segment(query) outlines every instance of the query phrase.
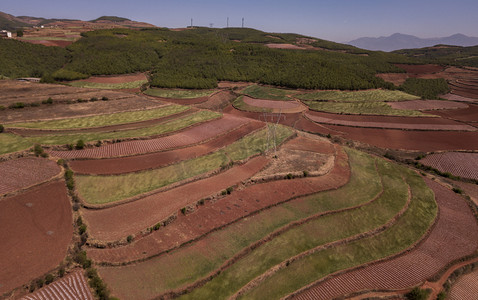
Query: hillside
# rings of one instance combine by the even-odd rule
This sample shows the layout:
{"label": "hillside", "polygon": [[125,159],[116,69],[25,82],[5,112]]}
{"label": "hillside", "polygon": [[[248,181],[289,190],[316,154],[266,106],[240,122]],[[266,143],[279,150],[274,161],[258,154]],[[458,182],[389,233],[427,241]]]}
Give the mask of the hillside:
{"label": "hillside", "polygon": [[430,63],[446,65],[464,66],[473,67],[478,67],[478,46],[466,47],[443,45],[437,45],[437,46],[418,49],[406,49],[402,50],[394,51],[394,53],[408,56],[409,57],[418,58],[424,63]]}
{"label": "hillside", "polygon": [[0,30],[6,30],[13,31],[17,29],[18,28],[26,26],[30,26],[29,24],[25,22],[21,19],[5,13],[1,12],[0,13]]}

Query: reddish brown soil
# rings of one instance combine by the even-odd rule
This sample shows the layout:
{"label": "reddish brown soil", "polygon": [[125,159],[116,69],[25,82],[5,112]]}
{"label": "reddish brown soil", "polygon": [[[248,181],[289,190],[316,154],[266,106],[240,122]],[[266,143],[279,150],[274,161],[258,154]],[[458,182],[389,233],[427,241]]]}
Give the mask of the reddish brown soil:
{"label": "reddish brown soil", "polygon": [[430,64],[426,65],[418,65],[398,64],[394,64],[398,67],[408,72],[406,73],[419,74],[423,74],[436,73],[440,72],[444,70],[444,67],[437,65]]}
{"label": "reddish brown soil", "polygon": [[290,109],[297,108],[300,104],[295,101],[279,101],[269,100],[257,99],[246,96],[244,96],[243,99],[246,104],[257,107],[269,108],[286,109]]}
{"label": "reddish brown soil", "polygon": [[[254,119],[262,121],[273,122],[277,122],[278,117],[279,113],[273,114],[266,114],[266,117],[264,117],[264,114],[259,112],[249,112],[241,111],[236,109],[231,105],[227,106],[223,112],[233,115],[238,116]],[[295,128],[295,124],[299,118],[303,113],[289,113],[286,115],[281,115],[279,123],[288,126]]]}
{"label": "reddish brown soil", "polygon": [[[461,109],[468,108],[467,104],[449,101],[437,100],[414,100],[410,101],[390,102],[388,103],[391,107],[395,109],[410,110],[433,110],[454,109]],[[428,113],[433,114],[433,111]]]}
{"label": "reddish brown soil", "polygon": [[196,109],[190,109],[179,113],[156,119],[148,120],[144,121],[121,124],[101,127],[96,127],[80,129],[64,130],[49,130],[33,129],[13,128],[9,129],[9,131],[19,135],[26,136],[34,136],[54,134],[66,134],[92,132],[107,132],[125,130],[130,130],[147,127],[159,124],[174,119],[187,115],[191,114],[197,111]]}
{"label": "reddish brown soil", "polygon": [[430,166],[442,172],[448,172],[456,176],[460,176],[460,177],[478,180],[478,153],[447,152],[443,153],[438,153],[429,155],[419,161],[425,165]]}
{"label": "reddish brown soil", "polygon": [[200,180],[163,192],[151,195],[133,202],[126,203],[118,206],[99,210],[85,210],[83,215],[88,225],[89,236],[93,239],[103,241],[112,241],[120,239],[131,234],[135,234],[150,227],[176,213],[182,208],[199,200],[215,194],[229,187],[237,184],[249,178],[267,165],[268,161],[265,157],[261,156],[252,159],[243,165],[234,167],[226,171],[215,176]]}
{"label": "reddish brown soil", "polygon": [[64,258],[73,233],[71,207],[64,181],[57,181],[41,185],[19,195],[2,199],[0,203],[0,238],[1,242],[0,251],[0,294],[7,292],[55,268]]}
{"label": "reddish brown soil", "polygon": [[478,207],[478,184],[467,183],[461,182],[455,182],[455,184],[465,191],[465,192],[475,203]]}
{"label": "reddish brown soil", "polygon": [[268,43],[270,44],[265,44],[266,47],[274,49],[284,49],[301,50],[305,50],[305,48],[297,46],[298,45],[288,44],[280,44]]}
{"label": "reddish brown soil", "polygon": [[407,73],[384,73],[382,74],[378,74],[375,76],[379,77],[388,82],[390,82],[397,86],[399,86],[403,84],[409,76]]}
{"label": "reddish brown soil", "polygon": [[476,300],[478,293],[478,270],[473,272],[465,275],[459,278],[452,287],[448,295],[447,299],[452,300]]}
{"label": "reddish brown soil", "polygon": [[[88,255],[96,261],[101,262],[118,263],[147,258],[192,240],[196,240],[204,235],[259,211],[291,199],[320,191],[338,188],[347,182],[350,174],[345,153],[342,149],[338,149],[338,156],[333,169],[326,175],[318,177],[311,177],[288,180],[282,180],[252,185],[234,192],[229,196],[214,203],[207,203],[204,207],[200,207],[195,213],[180,217],[175,221],[162,229],[143,238],[134,243],[123,247],[108,249],[88,249]],[[316,141],[318,147],[321,142]]]}
{"label": "reddish brown soil", "polygon": [[[458,131],[478,131],[475,127],[459,123],[451,124],[438,124],[441,123],[446,123],[452,120],[448,120],[437,118],[428,118],[429,123],[421,123],[415,122],[411,124],[407,122],[400,122],[394,123],[374,121],[366,121],[361,121],[339,120],[310,114],[305,112],[305,116],[315,122],[323,124],[346,126],[354,127],[373,128],[395,129],[404,130],[429,130],[433,131],[437,130]],[[392,119],[395,121],[402,121],[399,119]],[[369,117],[370,120],[374,119],[373,117]],[[418,120],[422,122],[426,120]]]}
{"label": "reddish brown soil", "polygon": [[209,99],[205,102],[195,105],[196,107],[200,108],[214,110],[218,111],[217,110],[221,111],[231,103],[236,97],[231,91],[226,90],[224,91],[220,91],[216,93],[209,97]]}
{"label": "reddish brown soil", "polygon": [[411,251],[397,257],[346,272],[329,278],[311,286],[293,299],[329,299],[364,290],[398,290],[408,288],[423,282],[451,262],[459,258],[473,253],[478,248],[478,224],[467,204],[461,197],[429,179],[425,179],[428,185],[434,192],[440,211],[437,222],[426,239]]}
{"label": "reddish brown soil", "polygon": [[464,102],[478,102],[478,99],[468,98],[454,94],[450,94],[442,95],[441,97],[448,100]]}
{"label": "reddish brown soil", "polygon": [[38,290],[33,293],[21,298],[21,300],[41,300],[46,299],[53,300],[76,299],[89,300],[93,300],[95,299],[92,294],[84,274],[85,271],[82,269],[78,269],[71,273],[56,281]]}
{"label": "reddish brown soil", "polygon": [[29,187],[47,180],[60,173],[61,169],[56,163],[50,160],[32,157],[27,157],[0,162],[0,172],[1,176],[0,187],[0,195],[1,195]]}
{"label": "reddish brown soil", "polygon": [[191,147],[162,152],[130,157],[95,160],[76,160],[71,162],[70,166],[75,173],[84,174],[107,175],[119,174],[162,167],[171,164],[184,160],[190,159],[201,156],[214,151],[236,141],[249,133],[265,126],[263,123],[253,121],[228,133],[205,143]]}
{"label": "reddish brown soil", "polygon": [[225,115],[222,118],[202,123],[173,134],[148,140],[137,140],[111,144],[93,148],[89,148],[81,150],[65,151],[47,151],[51,156],[71,159],[84,158],[106,158],[136,155],[162,151],[168,149],[177,148],[195,144],[206,141],[240,126],[249,121],[244,118],[240,118],[233,116]]}
{"label": "reddish brown soil", "polygon": [[140,73],[136,74],[130,74],[110,76],[103,76],[91,77],[87,79],[83,80],[79,80],[84,82],[101,83],[114,84],[121,83],[125,83],[139,81],[146,80],[148,79],[144,73]]}
{"label": "reddish brown soil", "polygon": [[428,112],[426,113],[432,113],[438,115],[443,118],[449,118],[447,119],[457,120],[470,123],[474,123],[478,122],[478,105],[470,104],[469,103],[469,107],[465,109],[448,110]]}

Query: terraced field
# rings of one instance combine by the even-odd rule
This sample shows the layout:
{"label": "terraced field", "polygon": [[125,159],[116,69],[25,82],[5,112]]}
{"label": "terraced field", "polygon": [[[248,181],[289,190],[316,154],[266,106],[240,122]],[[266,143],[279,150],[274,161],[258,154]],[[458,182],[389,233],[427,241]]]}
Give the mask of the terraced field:
{"label": "terraced field", "polygon": [[423,164],[431,167],[437,169],[442,172],[465,178],[478,180],[478,153],[452,152],[446,152],[442,153],[437,153],[429,155],[420,161]]}

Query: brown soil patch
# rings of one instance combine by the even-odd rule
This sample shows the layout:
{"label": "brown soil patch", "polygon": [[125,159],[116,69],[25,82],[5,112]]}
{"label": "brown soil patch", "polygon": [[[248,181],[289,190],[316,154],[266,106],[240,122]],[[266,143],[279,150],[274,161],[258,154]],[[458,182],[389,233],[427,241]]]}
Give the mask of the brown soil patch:
{"label": "brown soil patch", "polygon": [[299,50],[305,50],[305,48],[296,45],[290,44],[284,44],[278,43],[280,44],[272,43],[268,43],[270,44],[265,44],[266,47],[274,49],[282,49]]}
{"label": "brown soil patch", "polygon": [[437,153],[429,155],[419,161],[425,165],[430,166],[442,172],[448,172],[456,176],[460,176],[460,177],[478,180],[478,153],[449,152],[443,153]]}
{"label": "brown soil patch", "polygon": [[196,107],[204,109],[208,109],[212,110],[221,111],[231,103],[236,97],[231,91],[220,91],[216,93],[215,93],[205,102],[195,105]]}
{"label": "brown soil patch", "polygon": [[[468,108],[467,104],[450,101],[436,100],[415,100],[411,101],[389,102],[388,103],[391,107],[395,109],[412,110],[433,110],[454,109],[459,109]],[[435,112],[430,112],[428,113],[432,114]]]}
{"label": "brown soil patch", "polygon": [[430,64],[424,65],[418,65],[398,64],[394,64],[398,67],[408,72],[406,73],[417,74],[425,74],[441,72],[445,68],[439,65]]}
{"label": "brown soil patch", "polygon": [[135,234],[150,227],[176,213],[182,208],[201,199],[211,196],[229,187],[237,184],[249,178],[263,168],[269,162],[265,157],[261,156],[252,159],[243,165],[234,167],[226,171],[215,176],[200,180],[163,192],[151,195],[133,202],[105,209],[97,210],[85,210],[83,215],[89,226],[88,227],[90,237],[95,240],[106,241],[114,241],[125,237],[130,234]]}
{"label": "brown soil patch", "polygon": [[20,195],[2,199],[0,203],[0,238],[2,242],[0,250],[0,294],[7,292],[55,268],[64,258],[73,233],[71,207],[64,181],[49,182]]}
{"label": "brown soil patch", "polygon": [[399,290],[408,288],[423,282],[428,278],[434,275],[449,263],[459,258],[473,253],[478,248],[478,224],[467,204],[461,197],[429,179],[424,179],[434,192],[440,211],[437,221],[430,233],[418,246],[410,251],[391,259],[356,268],[346,272],[328,278],[310,286],[295,295],[294,299],[329,299],[359,291],[370,290]]}
{"label": "brown soil patch", "polygon": [[409,76],[405,73],[383,73],[381,74],[377,74],[376,76],[383,79],[384,80],[392,83],[396,86],[399,86],[403,84]]}
{"label": "brown soil patch", "polygon": [[59,166],[54,162],[50,160],[32,157],[26,157],[17,159],[0,162],[0,173],[2,179],[0,183],[0,196],[8,193],[29,187],[47,180],[59,174],[61,170]]}
{"label": "brown soil patch", "polygon": [[243,101],[247,104],[252,106],[264,108],[281,109],[293,109],[298,107],[299,103],[295,101],[281,101],[269,100],[257,99],[246,96],[243,96]]}
{"label": "brown soil patch", "polygon": [[326,175],[318,177],[310,177],[287,180],[272,181],[248,186],[242,189],[235,191],[230,195],[214,203],[210,202],[199,208],[193,214],[179,215],[177,220],[165,227],[127,246],[108,249],[88,249],[88,256],[99,262],[119,263],[147,258],[183,244],[189,241],[201,238],[208,233],[238,221],[247,216],[255,214],[262,210],[293,199],[320,191],[338,188],[348,181],[350,174],[347,162],[347,157],[344,151],[338,148],[338,155],[333,169]]}
{"label": "brown soil patch", "polygon": [[474,203],[478,206],[478,184],[474,184],[456,181],[454,183],[464,190],[467,195],[471,198]]}
{"label": "brown soil patch", "polygon": [[104,145],[104,146],[80,150],[66,151],[47,151],[52,156],[70,159],[87,158],[105,158],[127,156],[163,151],[163,150],[177,148],[195,144],[206,141],[213,138],[218,135],[224,134],[246,123],[248,120],[244,118],[239,118],[234,116],[224,115],[223,118],[208,121],[169,135],[152,139],[144,140],[136,140]]}
{"label": "brown soil patch", "polygon": [[133,82],[137,81],[148,80],[147,76],[143,73],[139,73],[135,74],[127,74],[123,75],[107,76],[99,76],[91,77],[87,79],[83,80],[79,80],[82,82],[101,83],[112,84],[124,83]]}
{"label": "brown soil patch", "polygon": [[444,118],[461,121],[463,122],[474,123],[478,122],[478,105],[470,104],[469,103],[468,108],[466,108],[449,110],[435,111],[425,112],[428,113],[432,113],[441,117]]}
{"label": "brown soil patch", "polygon": [[157,168],[207,154],[225,146],[243,137],[247,134],[260,128],[264,127],[264,124],[259,122],[251,122],[226,134],[209,141],[202,144],[190,147],[155,153],[138,156],[127,157],[96,160],[75,160],[70,162],[70,166],[75,173],[84,174],[106,175],[109,174],[119,174]]}
{"label": "brown soil patch", "polygon": [[453,101],[468,102],[477,102],[478,100],[478,99],[469,98],[454,94],[453,94],[449,93],[451,94],[442,95],[441,97],[445,99]]}
{"label": "brown soil patch", "polygon": [[79,269],[63,277],[25,297],[21,298],[21,300],[41,300],[45,299],[54,300],[74,299],[93,300],[95,299],[92,294],[86,279],[84,275],[84,269]]}

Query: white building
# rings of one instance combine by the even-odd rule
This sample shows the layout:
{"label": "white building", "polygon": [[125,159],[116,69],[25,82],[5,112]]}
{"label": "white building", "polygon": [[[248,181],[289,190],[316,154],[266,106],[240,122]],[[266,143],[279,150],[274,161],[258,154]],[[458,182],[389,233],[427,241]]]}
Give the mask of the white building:
{"label": "white building", "polygon": [[2,30],[1,32],[0,30],[0,37],[12,38],[12,34],[11,32],[6,30]]}

